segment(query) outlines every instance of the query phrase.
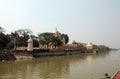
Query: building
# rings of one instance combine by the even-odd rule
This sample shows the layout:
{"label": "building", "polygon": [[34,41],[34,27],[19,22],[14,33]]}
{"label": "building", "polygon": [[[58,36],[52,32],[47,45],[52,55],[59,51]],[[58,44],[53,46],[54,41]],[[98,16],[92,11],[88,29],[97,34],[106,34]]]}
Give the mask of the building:
{"label": "building", "polygon": [[56,29],[58,28],[56,28],[54,33],[56,37],[60,37],[61,35],[61,33]]}
{"label": "building", "polygon": [[55,32],[54,33],[55,37],[58,37],[61,41],[63,44],[64,46],[65,44],[65,38],[63,38],[61,37],[61,33],[59,32],[57,28],[55,28]]}
{"label": "building", "polygon": [[86,48],[89,49],[93,49],[93,45],[90,41],[87,45],[86,43]]}

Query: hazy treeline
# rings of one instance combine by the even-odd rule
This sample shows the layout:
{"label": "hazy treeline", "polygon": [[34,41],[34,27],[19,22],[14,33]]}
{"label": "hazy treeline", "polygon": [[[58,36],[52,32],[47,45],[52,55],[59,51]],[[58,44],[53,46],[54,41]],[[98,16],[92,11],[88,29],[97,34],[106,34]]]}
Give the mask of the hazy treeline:
{"label": "hazy treeline", "polygon": [[47,47],[52,46],[56,46],[54,47],[59,46],[60,46],[64,44],[67,44],[69,42],[69,38],[67,34],[62,34],[60,33],[59,35],[55,35],[55,33],[47,32],[36,35],[38,36],[33,35],[32,31],[28,29],[19,29],[15,31],[10,33],[11,34],[6,34],[4,29],[1,27],[0,28],[0,50],[7,49],[12,49],[16,47],[26,47],[27,45],[27,40],[30,38],[34,39],[33,40],[33,46],[36,47],[42,46],[46,45]]}

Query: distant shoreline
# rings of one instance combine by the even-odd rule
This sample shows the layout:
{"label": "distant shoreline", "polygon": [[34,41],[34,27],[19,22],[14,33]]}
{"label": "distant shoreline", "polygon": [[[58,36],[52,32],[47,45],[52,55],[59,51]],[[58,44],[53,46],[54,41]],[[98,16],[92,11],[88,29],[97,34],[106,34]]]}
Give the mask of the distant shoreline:
{"label": "distant shoreline", "polygon": [[24,59],[28,59],[41,57],[56,56],[60,56],[73,55],[83,53],[97,53],[106,51],[110,51],[108,50],[86,50],[88,51],[84,50],[85,51],[81,50],[71,50],[73,49],[69,50],[64,50],[56,49],[58,50],[52,49],[53,50],[45,49],[37,49],[32,51],[22,50],[18,50],[14,51],[10,50],[12,51],[8,50],[4,51],[0,53],[0,58],[1,62],[3,60],[9,60]]}

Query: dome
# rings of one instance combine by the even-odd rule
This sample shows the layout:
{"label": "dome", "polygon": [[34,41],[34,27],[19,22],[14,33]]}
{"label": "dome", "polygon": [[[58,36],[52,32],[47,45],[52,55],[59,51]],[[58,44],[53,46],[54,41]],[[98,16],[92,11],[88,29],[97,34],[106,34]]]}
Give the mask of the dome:
{"label": "dome", "polygon": [[88,45],[92,45],[92,42],[88,42]]}
{"label": "dome", "polygon": [[28,42],[31,43],[34,41],[30,38],[29,40],[28,38]]}

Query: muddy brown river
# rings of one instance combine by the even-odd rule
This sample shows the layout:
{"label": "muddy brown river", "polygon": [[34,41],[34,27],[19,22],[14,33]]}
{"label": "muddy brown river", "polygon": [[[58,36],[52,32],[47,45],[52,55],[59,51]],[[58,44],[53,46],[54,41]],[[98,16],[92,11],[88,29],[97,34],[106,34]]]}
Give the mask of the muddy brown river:
{"label": "muddy brown river", "polygon": [[10,61],[0,62],[0,79],[99,79],[103,78],[105,73],[107,73],[111,76],[113,76],[113,75],[116,71],[120,70],[120,51],[111,51],[109,52],[104,52],[97,54],[83,54],[67,56],[60,56],[48,57],[40,58],[26,59],[22,60]]}

